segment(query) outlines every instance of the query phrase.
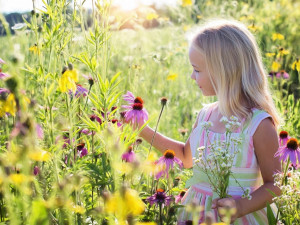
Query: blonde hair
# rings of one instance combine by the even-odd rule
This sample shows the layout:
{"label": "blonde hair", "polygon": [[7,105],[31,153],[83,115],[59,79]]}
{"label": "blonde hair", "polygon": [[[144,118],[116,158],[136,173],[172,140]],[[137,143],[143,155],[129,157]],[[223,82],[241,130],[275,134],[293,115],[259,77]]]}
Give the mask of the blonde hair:
{"label": "blonde hair", "polygon": [[192,47],[196,48],[204,57],[209,75],[219,101],[219,109],[222,115],[228,116],[235,115],[239,117],[250,118],[252,114],[251,108],[256,108],[264,110],[271,115],[276,129],[280,123],[280,120],[269,90],[267,76],[264,69],[261,55],[254,36],[251,33],[244,25],[236,21],[219,19],[208,22],[202,26],[192,42]]}

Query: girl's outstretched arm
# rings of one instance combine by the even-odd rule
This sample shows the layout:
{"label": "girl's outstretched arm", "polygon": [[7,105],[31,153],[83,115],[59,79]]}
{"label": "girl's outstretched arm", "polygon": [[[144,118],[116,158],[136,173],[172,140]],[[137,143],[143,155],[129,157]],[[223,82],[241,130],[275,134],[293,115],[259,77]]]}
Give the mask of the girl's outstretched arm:
{"label": "girl's outstretched arm", "polygon": [[[189,137],[186,143],[185,143],[177,141],[173,139],[167,137],[157,132],[154,138],[153,142],[153,146],[157,149],[163,154],[165,150],[170,149],[174,150],[175,154],[175,156],[181,160],[183,162],[184,168],[189,168],[193,166],[191,149],[190,148],[190,144]],[[148,142],[151,143],[154,132],[155,131],[148,126],[147,126],[141,131],[140,136]]]}

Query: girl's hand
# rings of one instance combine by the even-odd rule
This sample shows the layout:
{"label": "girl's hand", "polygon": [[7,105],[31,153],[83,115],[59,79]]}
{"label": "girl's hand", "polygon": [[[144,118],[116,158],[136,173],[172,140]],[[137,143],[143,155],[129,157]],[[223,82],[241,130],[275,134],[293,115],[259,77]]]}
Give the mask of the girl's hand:
{"label": "girl's hand", "polygon": [[237,200],[236,200],[233,198],[227,198],[219,199],[221,198],[217,198],[212,201],[212,209],[217,209],[218,211],[219,216],[222,222],[229,222],[227,218],[230,217],[230,224],[234,222],[236,219],[240,217],[240,213]]}

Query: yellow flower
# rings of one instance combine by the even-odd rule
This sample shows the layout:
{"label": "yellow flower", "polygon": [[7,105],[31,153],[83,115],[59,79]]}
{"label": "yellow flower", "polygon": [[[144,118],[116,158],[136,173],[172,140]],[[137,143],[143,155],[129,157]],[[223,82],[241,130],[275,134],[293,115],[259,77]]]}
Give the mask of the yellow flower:
{"label": "yellow flower", "polygon": [[177,74],[173,73],[175,74],[170,74],[167,76],[167,80],[175,80],[178,76],[178,74]]}
{"label": "yellow flower", "polygon": [[188,25],[184,25],[183,30],[186,31],[190,29],[191,27]]}
{"label": "yellow flower", "polygon": [[280,48],[278,53],[277,56],[278,57],[283,56],[289,54],[289,51],[284,49],[285,48]]}
{"label": "yellow flower", "polygon": [[85,213],[85,208],[79,205],[76,205],[72,202],[68,202],[67,204],[67,208],[71,211],[76,213],[83,214]]}
{"label": "yellow flower", "polygon": [[273,33],[272,36],[272,40],[274,41],[278,39],[279,40],[283,40],[284,38],[284,36],[282,34],[278,33]]}
{"label": "yellow flower", "polygon": [[149,13],[148,15],[147,13],[146,19],[149,20],[157,19],[158,18],[158,14],[154,13]]}
{"label": "yellow flower", "polygon": [[157,225],[157,223],[153,222],[138,222],[134,225]]}
{"label": "yellow flower", "polygon": [[30,153],[29,154],[29,158],[35,161],[48,161],[50,158],[50,153],[46,151],[42,150],[37,150],[39,151],[33,151]]}
{"label": "yellow flower", "polygon": [[202,15],[197,15],[198,20],[199,19],[202,19]]}
{"label": "yellow flower", "polygon": [[59,88],[62,93],[64,93],[70,90],[73,92],[77,91],[76,90],[76,83],[74,83],[78,81],[78,79],[76,71],[72,70],[68,70],[64,72],[62,76],[59,80]]}
{"label": "yellow flower", "polygon": [[40,50],[37,45],[37,44],[34,45],[29,48],[29,51],[33,52],[35,54],[40,54]]}
{"label": "yellow flower", "polygon": [[249,25],[248,28],[249,29],[253,32],[255,32],[261,30],[261,27],[257,26],[253,24],[251,25]]}
{"label": "yellow flower", "polygon": [[17,185],[21,184],[27,180],[28,180],[28,177],[23,174],[11,174],[9,177],[12,183]]}
{"label": "yellow flower", "polygon": [[297,57],[296,61],[294,61],[291,67],[294,71],[296,69],[299,73],[300,71],[300,61]]}
{"label": "yellow flower", "polygon": [[279,70],[279,69],[281,65],[277,62],[275,60],[272,64],[271,69],[272,67],[272,71],[276,71],[275,72]]}
{"label": "yellow flower", "polygon": [[132,215],[135,216],[139,215],[144,211],[145,207],[145,206],[144,202],[140,199],[138,194],[135,190],[129,189],[126,188],[122,193],[119,191],[113,194],[113,196],[107,200],[105,207],[105,211],[109,213],[113,213],[120,221],[125,221],[128,215]]}
{"label": "yellow flower", "polygon": [[[3,105],[3,111],[7,113],[9,113],[13,116],[15,116],[16,110],[16,103],[15,99],[14,94],[10,93],[5,101]],[[0,113],[1,115],[1,111]]]}
{"label": "yellow flower", "polygon": [[192,1],[193,0],[182,0],[182,7],[192,6],[191,5],[193,4]]}
{"label": "yellow flower", "polygon": [[266,53],[267,58],[268,57],[272,57],[275,56],[275,53]]}
{"label": "yellow flower", "polygon": [[78,82],[78,76],[76,70],[72,69],[74,70],[66,70],[63,75],[70,77],[74,82]]}

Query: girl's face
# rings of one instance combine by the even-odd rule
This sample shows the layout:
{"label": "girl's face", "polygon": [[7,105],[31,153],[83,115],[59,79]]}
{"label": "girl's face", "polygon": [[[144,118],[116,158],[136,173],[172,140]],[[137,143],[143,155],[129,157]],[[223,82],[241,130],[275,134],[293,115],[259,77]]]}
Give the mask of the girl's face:
{"label": "girl's face", "polygon": [[204,96],[212,96],[216,95],[216,94],[210,79],[209,76],[208,70],[207,70],[204,56],[192,46],[191,45],[189,52],[189,56],[190,62],[193,68],[193,71],[191,75],[191,78],[196,81],[197,84],[201,90]]}

